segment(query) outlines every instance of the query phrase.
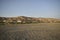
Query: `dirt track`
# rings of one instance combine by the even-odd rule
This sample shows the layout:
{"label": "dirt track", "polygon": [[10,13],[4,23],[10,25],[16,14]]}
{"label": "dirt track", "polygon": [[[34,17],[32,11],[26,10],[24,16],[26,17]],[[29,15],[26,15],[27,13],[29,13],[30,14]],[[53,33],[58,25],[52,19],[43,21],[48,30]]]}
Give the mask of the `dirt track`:
{"label": "dirt track", "polygon": [[54,24],[50,24],[44,23],[46,24],[27,24],[13,25],[1,25],[0,28],[0,40],[60,40],[60,24],[57,23],[57,24],[52,23]]}

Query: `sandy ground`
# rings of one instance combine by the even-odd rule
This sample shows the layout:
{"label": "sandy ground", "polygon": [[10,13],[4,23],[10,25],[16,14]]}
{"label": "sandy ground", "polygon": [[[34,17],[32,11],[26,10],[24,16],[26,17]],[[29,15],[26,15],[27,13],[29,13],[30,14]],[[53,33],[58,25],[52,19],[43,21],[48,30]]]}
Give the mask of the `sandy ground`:
{"label": "sandy ground", "polygon": [[0,25],[0,40],[60,40],[60,24],[58,23],[41,23],[39,24],[18,24],[14,25],[16,24],[12,24],[6,25],[8,24],[4,25]]}

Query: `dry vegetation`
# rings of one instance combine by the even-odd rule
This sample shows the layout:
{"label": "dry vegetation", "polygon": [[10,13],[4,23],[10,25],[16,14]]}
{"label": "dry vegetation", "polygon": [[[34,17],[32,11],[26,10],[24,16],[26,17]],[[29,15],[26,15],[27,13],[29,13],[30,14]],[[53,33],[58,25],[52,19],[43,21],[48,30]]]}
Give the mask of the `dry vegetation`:
{"label": "dry vegetation", "polygon": [[43,23],[45,24],[41,23],[39,24],[19,24],[15,25],[15,24],[1,25],[0,28],[0,40],[60,40],[60,23]]}
{"label": "dry vegetation", "polygon": [[50,18],[41,18],[29,17],[24,16],[20,16],[18,17],[0,17],[0,24],[24,24],[37,23],[60,23],[60,19]]}

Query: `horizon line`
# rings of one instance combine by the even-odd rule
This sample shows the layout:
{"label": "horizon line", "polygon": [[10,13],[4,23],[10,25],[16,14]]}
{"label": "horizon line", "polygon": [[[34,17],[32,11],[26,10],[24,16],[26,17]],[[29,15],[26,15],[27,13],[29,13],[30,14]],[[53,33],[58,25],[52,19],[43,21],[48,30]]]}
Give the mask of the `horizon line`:
{"label": "horizon line", "polygon": [[[60,19],[60,18],[54,17],[43,17],[39,16],[41,17],[36,16],[38,17],[34,16],[23,16],[25,17],[29,17],[40,18],[53,18]],[[20,16],[0,16],[1,17],[22,17]]]}

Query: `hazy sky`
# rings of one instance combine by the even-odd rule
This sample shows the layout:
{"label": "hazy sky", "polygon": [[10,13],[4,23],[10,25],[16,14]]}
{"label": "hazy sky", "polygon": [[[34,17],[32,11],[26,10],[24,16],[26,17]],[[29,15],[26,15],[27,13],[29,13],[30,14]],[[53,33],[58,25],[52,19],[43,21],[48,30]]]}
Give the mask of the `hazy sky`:
{"label": "hazy sky", "polygon": [[47,17],[60,18],[60,0],[0,0],[0,16],[8,17],[17,16],[26,16],[39,17]]}

